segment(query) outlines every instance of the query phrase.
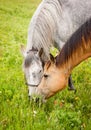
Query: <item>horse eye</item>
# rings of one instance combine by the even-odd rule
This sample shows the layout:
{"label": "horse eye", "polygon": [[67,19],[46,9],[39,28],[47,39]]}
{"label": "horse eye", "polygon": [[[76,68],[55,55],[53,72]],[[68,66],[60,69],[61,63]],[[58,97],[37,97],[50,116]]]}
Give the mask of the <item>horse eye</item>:
{"label": "horse eye", "polygon": [[47,78],[48,78],[49,75],[45,74],[44,73],[44,77]]}

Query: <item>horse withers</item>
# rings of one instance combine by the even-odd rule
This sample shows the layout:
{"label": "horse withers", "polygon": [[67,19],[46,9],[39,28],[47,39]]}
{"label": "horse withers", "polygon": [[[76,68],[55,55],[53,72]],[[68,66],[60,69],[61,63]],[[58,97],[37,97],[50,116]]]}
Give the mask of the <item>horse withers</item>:
{"label": "horse withers", "polygon": [[44,69],[44,74],[41,82],[36,91],[37,94],[42,96],[43,100],[44,100],[52,96],[58,92],[65,88],[68,82],[69,75],[70,75],[74,67],[76,66],[86,59],[86,58],[91,57],[91,19],[90,19],[80,27],[71,37],[64,46],[59,55],[55,58],[51,55],[50,59],[52,59],[46,63]]}
{"label": "horse withers", "polygon": [[[24,61],[23,66],[24,72],[29,90],[29,96],[33,96],[31,95],[35,93],[35,90],[39,84],[40,83],[43,72],[43,63],[44,63],[50,59],[49,52],[50,48],[53,46],[57,47],[60,51],[68,39],[87,19],[91,17],[91,1],[89,0],[80,0],[82,1],[74,0],[43,0],[40,4],[33,16],[30,24],[28,34],[26,50],[23,46],[21,49],[22,52],[24,57]],[[41,48],[43,49],[43,54],[42,52],[41,56],[39,55]],[[69,81],[69,86],[71,86],[71,81],[70,83]],[[70,77],[69,80],[70,81]]]}

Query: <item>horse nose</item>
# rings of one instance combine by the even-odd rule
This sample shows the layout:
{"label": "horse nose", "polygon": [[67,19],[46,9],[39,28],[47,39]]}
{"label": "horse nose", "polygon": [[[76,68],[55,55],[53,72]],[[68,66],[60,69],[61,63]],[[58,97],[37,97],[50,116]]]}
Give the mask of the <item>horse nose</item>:
{"label": "horse nose", "polygon": [[36,94],[39,95],[40,95],[40,89],[38,88],[36,88]]}

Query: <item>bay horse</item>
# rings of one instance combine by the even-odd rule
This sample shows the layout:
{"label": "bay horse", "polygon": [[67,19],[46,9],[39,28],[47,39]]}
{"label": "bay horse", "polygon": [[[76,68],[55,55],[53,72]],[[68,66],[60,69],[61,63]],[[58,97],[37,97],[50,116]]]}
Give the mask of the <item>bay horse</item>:
{"label": "bay horse", "polygon": [[71,37],[66,43],[57,57],[55,59],[51,54],[50,59],[52,60],[50,60],[45,64],[44,69],[44,74],[40,84],[37,89],[36,92],[38,94],[42,95],[44,100],[52,96],[58,92],[65,88],[68,82],[68,79],[72,71],[76,66],[89,57],[91,57],[91,18],[83,24]]}
{"label": "bay horse", "polygon": [[[87,19],[91,17],[91,1],[89,0],[80,0],[82,1],[74,0],[42,0],[42,1],[35,12],[31,20],[28,31],[27,45],[26,48],[23,46],[21,46],[21,51],[23,55],[24,59],[23,64],[23,68],[26,79],[27,84],[29,89],[29,96],[30,96],[34,93],[35,93],[36,88],[39,84],[41,80],[43,73],[43,64],[50,59],[49,52],[50,48],[53,46],[57,47],[58,50],[61,50],[63,46],[70,36],[84,23]],[[70,78],[69,79],[69,84],[70,88],[72,88],[72,84]]]}

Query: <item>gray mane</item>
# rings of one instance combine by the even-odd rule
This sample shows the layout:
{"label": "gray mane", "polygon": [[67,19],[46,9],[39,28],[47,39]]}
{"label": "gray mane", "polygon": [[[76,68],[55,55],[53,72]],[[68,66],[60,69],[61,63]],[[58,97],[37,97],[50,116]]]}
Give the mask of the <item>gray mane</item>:
{"label": "gray mane", "polygon": [[29,29],[29,34],[30,34],[28,38],[28,44],[29,42],[27,49],[27,50],[33,46],[33,47],[38,49],[43,48],[44,52],[45,53],[47,58],[49,57],[49,48],[53,45],[55,44],[54,38],[54,34],[56,31],[57,26],[56,28],[57,24],[58,25],[59,18],[61,11],[60,2],[59,4],[58,0],[54,1],[56,0],[44,0],[40,5],[34,15],[31,21]]}
{"label": "gray mane", "polygon": [[40,4],[36,11],[31,20],[31,22],[29,26],[28,36],[27,45],[26,51],[27,51],[33,47],[38,49],[39,51],[42,47],[44,51],[43,59],[48,60],[49,58],[49,50],[51,46],[55,46],[59,49],[61,49],[65,43],[71,35],[76,30],[90,17],[91,17],[91,1],[89,0],[82,0],[78,2],[78,0],[43,0]]}

